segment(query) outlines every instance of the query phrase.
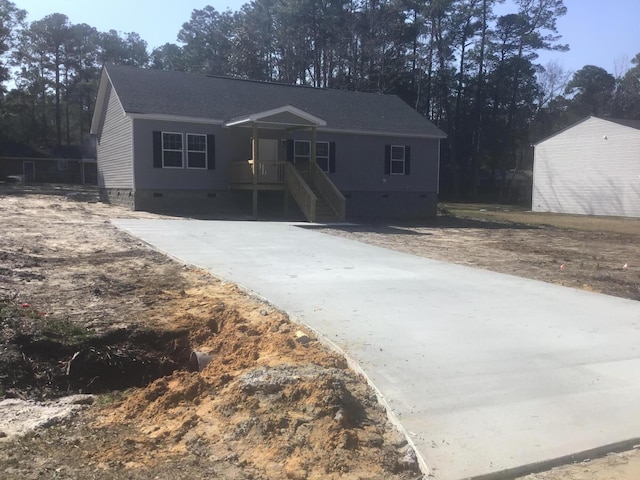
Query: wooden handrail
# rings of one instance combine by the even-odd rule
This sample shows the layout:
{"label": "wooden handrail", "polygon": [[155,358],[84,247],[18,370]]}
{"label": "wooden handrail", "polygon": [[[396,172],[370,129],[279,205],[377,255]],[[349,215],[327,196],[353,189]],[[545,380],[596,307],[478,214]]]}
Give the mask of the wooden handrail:
{"label": "wooden handrail", "polygon": [[311,179],[314,185],[324,198],[324,199],[336,214],[340,221],[344,221],[346,217],[346,199],[340,191],[321,168],[315,163],[311,162],[310,167]]}
{"label": "wooden handrail", "polygon": [[285,182],[290,192],[306,217],[311,222],[315,222],[316,218],[316,208],[317,198],[313,192],[304,180],[293,164],[285,161],[284,174]]}

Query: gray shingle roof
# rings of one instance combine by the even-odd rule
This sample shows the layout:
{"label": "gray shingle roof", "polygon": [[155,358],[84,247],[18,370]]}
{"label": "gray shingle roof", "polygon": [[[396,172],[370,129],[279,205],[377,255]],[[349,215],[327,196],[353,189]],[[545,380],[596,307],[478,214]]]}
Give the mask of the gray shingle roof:
{"label": "gray shingle roof", "polygon": [[129,113],[185,116],[226,121],[246,115],[290,105],[327,121],[326,129],[341,129],[353,131],[445,137],[443,132],[396,96],[327,89],[320,89],[186,73],[147,69],[112,64],[105,66],[106,70],[125,111]]}
{"label": "gray shingle roof", "polygon": [[601,119],[613,122],[621,125],[640,130],[640,120],[624,119],[610,118],[604,117],[600,117]]}
{"label": "gray shingle roof", "polygon": [[537,145],[566,131],[592,118],[607,121],[640,130],[640,120],[620,119],[609,118],[605,117],[588,116],[562,129],[535,142],[534,145]]}

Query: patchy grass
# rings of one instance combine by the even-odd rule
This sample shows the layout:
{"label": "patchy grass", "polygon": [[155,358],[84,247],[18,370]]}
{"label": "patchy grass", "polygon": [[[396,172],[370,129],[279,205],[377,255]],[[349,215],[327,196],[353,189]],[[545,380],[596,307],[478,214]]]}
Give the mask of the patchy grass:
{"label": "patchy grass", "polygon": [[48,317],[46,313],[40,311],[27,303],[20,304],[9,298],[0,298],[0,325],[4,331],[11,330],[14,335],[27,335],[35,339],[42,339],[54,340],[65,345],[76,345],[95,335],[83,326],[64,319]]}
{"label": "patchy grass", "polygon": [[640,219],[635,218],[590,216],[532,212],[525,208],[518,206],[491,204],[451,203],[442,203],[439,210],[444,214],[463,219],[469,219],[502,223],[521,224],[535,226],[550,226],[556,228],[578,230],[592,232],[604,232],[640,236]]}
{"label": "patchy grass", "polygon": [[94,335],[92,332],[83,327],[63,319],[51,319],[45,318],[42,324],[41,333],[44,337],[58,339],[67,344],[76,344],[81,342]]}

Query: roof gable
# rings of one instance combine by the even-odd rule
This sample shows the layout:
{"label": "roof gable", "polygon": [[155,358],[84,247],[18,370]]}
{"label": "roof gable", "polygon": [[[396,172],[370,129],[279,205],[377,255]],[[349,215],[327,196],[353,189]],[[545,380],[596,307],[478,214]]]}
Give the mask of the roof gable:
{"label": "roof gable", "polygon": [[640,120],[622,119],[616,119],[603,117],[589,116],[582,119],[577,122],[570,125],[534,143],[534,147],[569,130],[585,122],[592,120],[596,120],[614,123],[624,126],[640,130]]}
{"label": "roof gable", "polygon": [[405,135],[438,138],[447,137],[443,132],[396,96],[286,85],[196,74],[149,69],[117,65],[106,65],[105,69],[125,112],[129,114],[161,115],[207,119],[225,123],[273,111],[273,115],[287,111],[311,121],[320,127],[332,130],[357,131],[369,133]]}
{"label": "roof gable", "polygon": [[290,105],[262,112],[255,113],[244,117],[227,122],[225,126],[232,126],[245,124],[254,122],[262,125],[283,126],[326,126],[326,121]]}
{"label": "roof gable", "polygon": [[96,98],[96,102],[92,118],[90,129],[90,134],[97,134],[101,131],[105,117],[108,98],[111,93],[111,83],[108,77],[107,71],[103,69]]}

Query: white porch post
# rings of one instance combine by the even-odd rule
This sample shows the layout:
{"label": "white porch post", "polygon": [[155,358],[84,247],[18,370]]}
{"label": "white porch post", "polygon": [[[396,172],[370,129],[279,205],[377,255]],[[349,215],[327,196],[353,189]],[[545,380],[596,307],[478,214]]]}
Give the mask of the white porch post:
{"label": "white porch post", "polygon": [[[317,130],[315,126],[311,127],[312,132],[311,139],[311,159],[312,165],[316,165],[317,145],[316,147],[317,141]],[[309,167],[311,170],[311,165]]]}

